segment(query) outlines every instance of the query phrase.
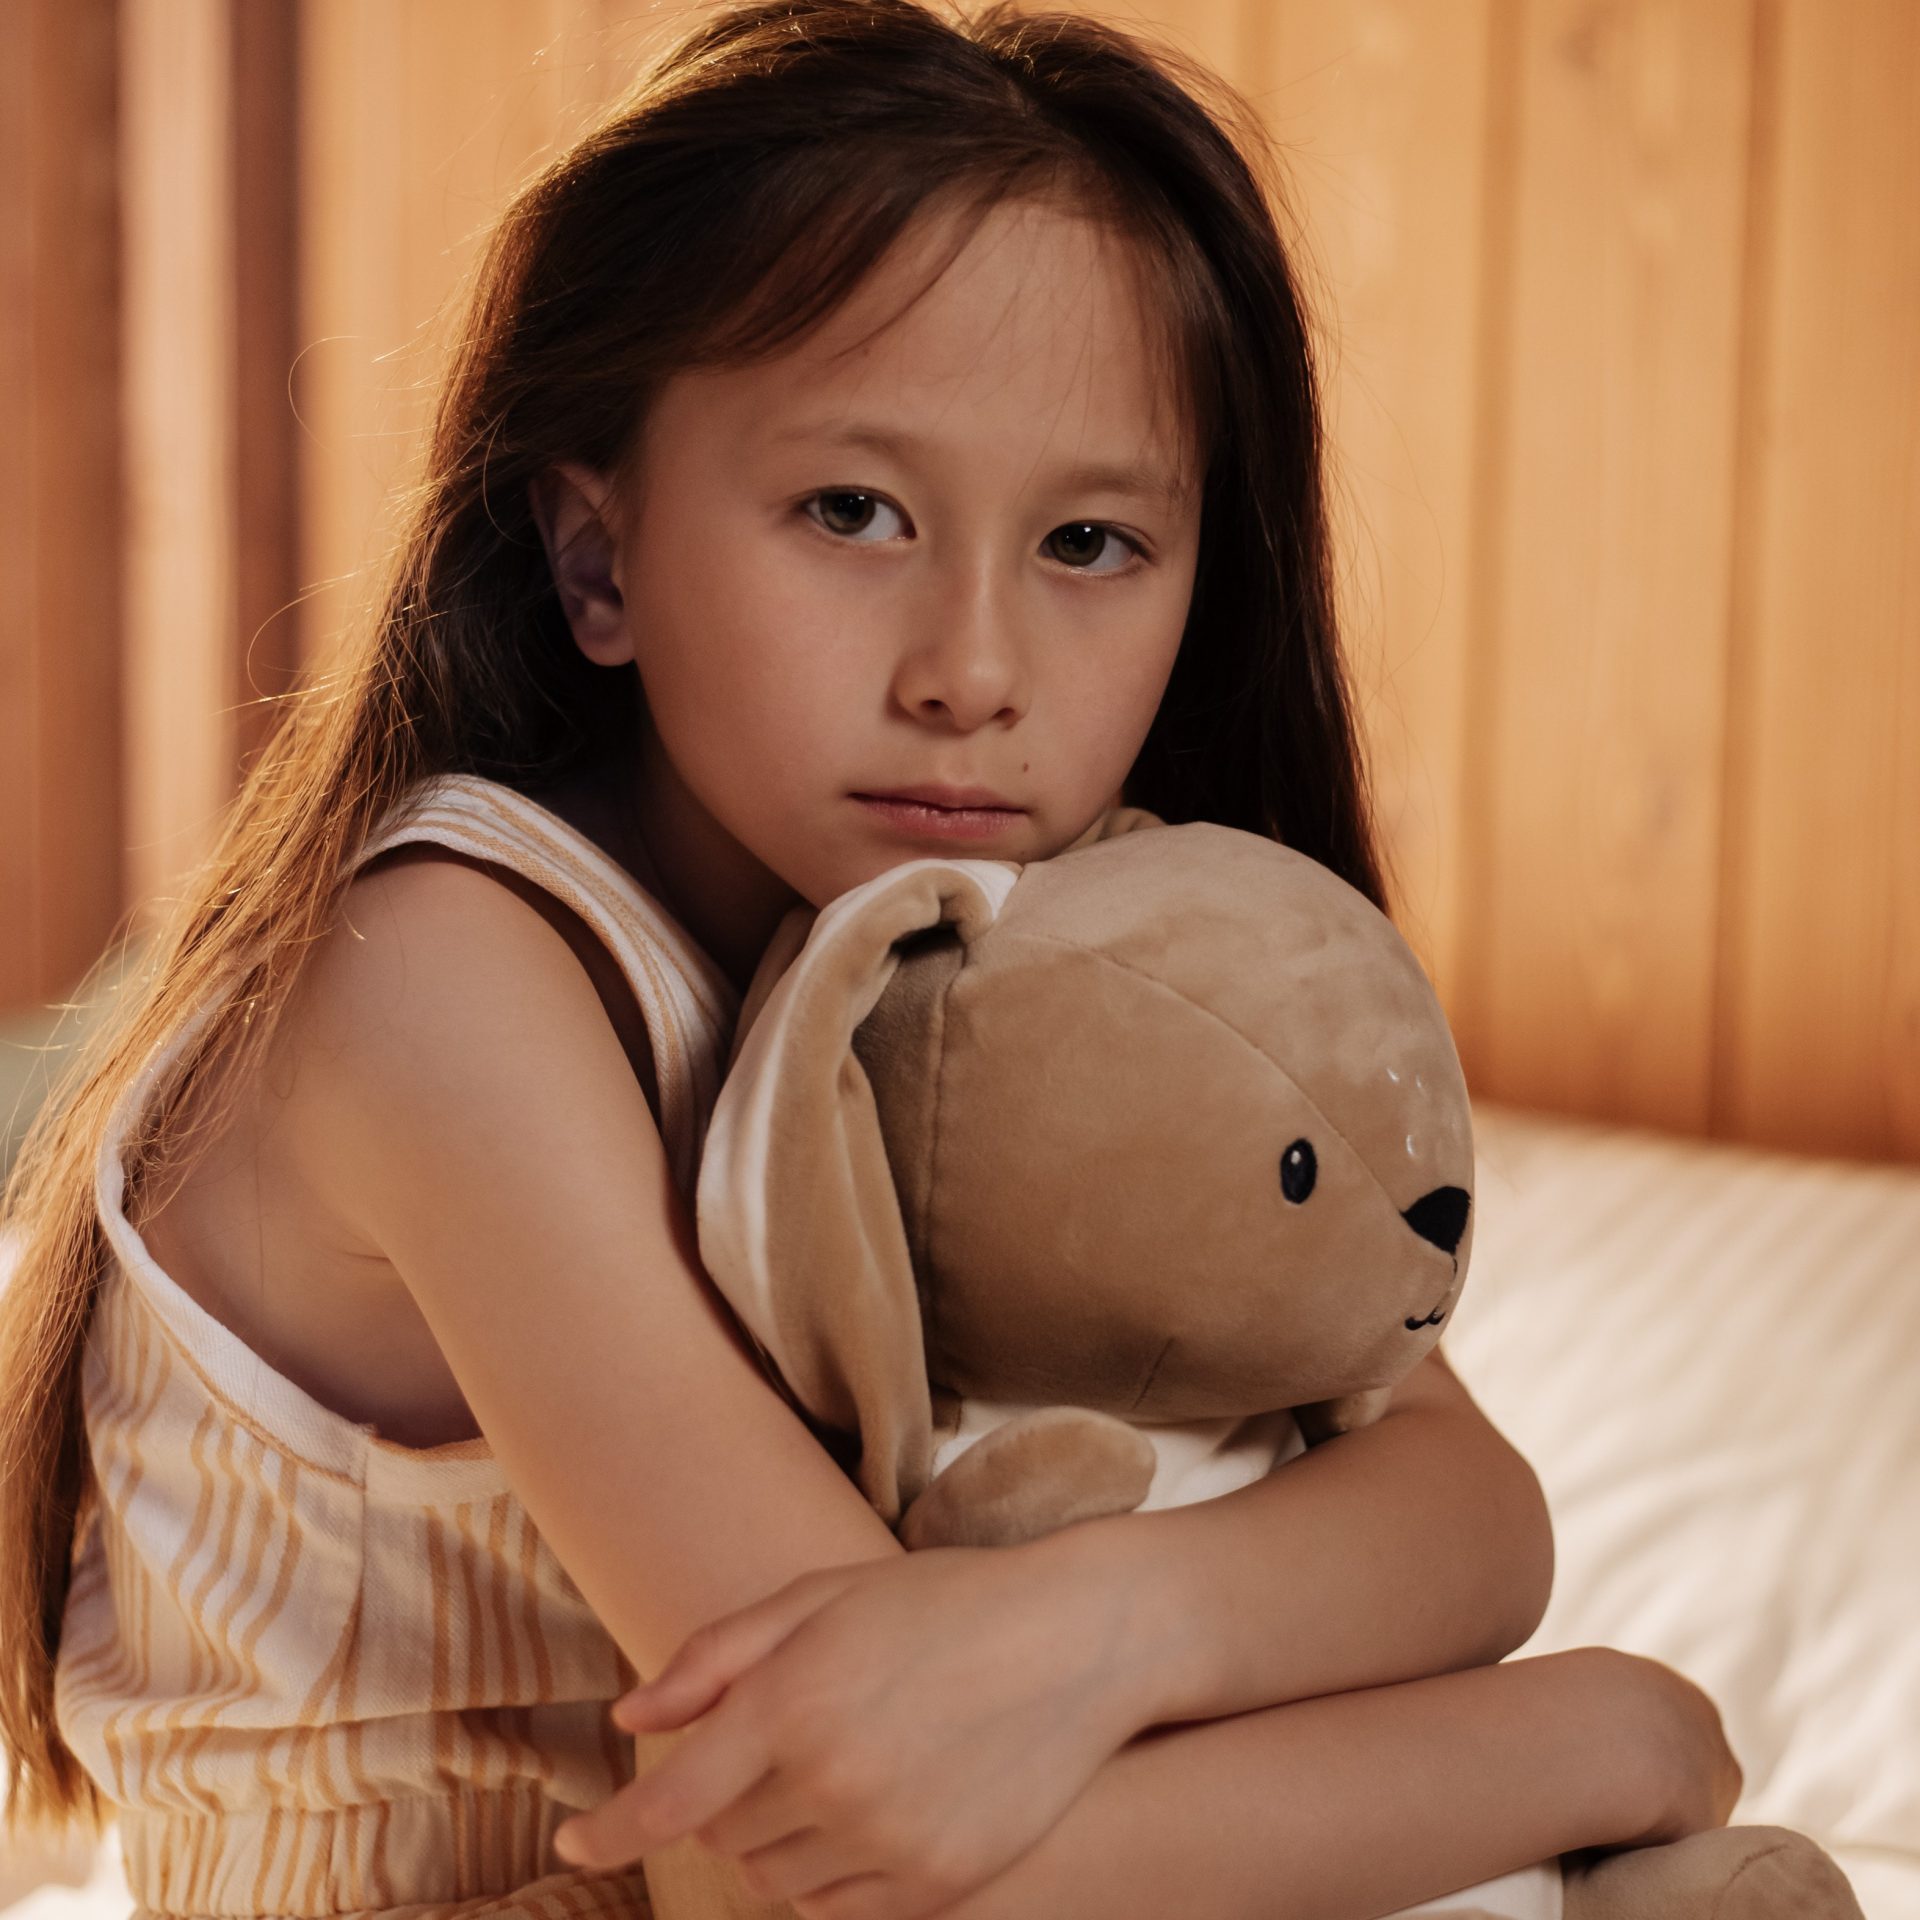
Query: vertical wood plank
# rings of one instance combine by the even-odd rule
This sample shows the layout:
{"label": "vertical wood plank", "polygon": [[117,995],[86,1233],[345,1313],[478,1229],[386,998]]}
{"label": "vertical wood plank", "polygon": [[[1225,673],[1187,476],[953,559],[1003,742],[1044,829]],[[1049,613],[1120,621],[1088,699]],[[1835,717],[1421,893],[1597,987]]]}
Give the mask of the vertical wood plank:
{"label": "vertical wood plank", "polygon": [[260,698],[285,689],[292,626],[279,614],[295,596],[294,423],[285,387],[292,348],[294,50],[291,9],[236,0],[121,0],[125,135],[123,155],[127,507],[125,620],[127,885],[139,920],[147,923],[209,849],[219,819],[272,715]]}
{"label": "vertical wood plank", "polygon": [[123,0],[125,123],[122,187],[126,216],[126,431],[129,462],[126,619],[128,880],[135,901],[146,914],[206,852],[219,810],[230,795],[235,759],[234,371],[233,268],[227,144],[231,74],[227,0]]}
{"label": "vertical wood plank", "polygon": [[1920,154],[1920,13],[1906,0],[1861,0],[1843,9],[1771,0],[1762,10],[1763,136],[1756,147],[1765,200],[1758,224],[1744,480],[1729,805],[1742,827],[1729,849],[1716,1119],[1747,1139],[1920,1160],[1920,358],[1920,219],[1915,216]]}
{"label": "vertical wood plank", "polygon": [[1246,7],[1251,29],[1242,81],[1280,148],[1297,229],[1290,238],[1312,307],[1328,426],[1328,477],[1342,634],[1374,784],[1382,841],[1394,872],[1394,917],[1449,1002],[1459,969],[1464,861],[1463,798],[1472,659],[1476,450],[1487,374],[1479,354],[1490,252],[1487,195],[1494,150],[1488,98],[1493,29],[1489,0],[1436,9],[1414,0],[1291,0],[1289,5]]}
{"label": "vertical wood plank", "polygon": [[330,5],[301,7],[299,65],[302,82],[298,192],[301,244],[297,320],[299,349],[292,384],[301,429],[300,653],[309,664],[324,657],[365,589],[355,575],[371,558],[371,527],[390,469],[372,436],[379,431],[378,410],[366,402],[378,392],[380,356],[391,353],[405,326],[391,318],[404,236],[396,213],[410,186],[401,168],[401,124],[410,107],[398,83],[394,41],[400,29],[401,10],[336,0]]}
{"label": "vertical wood plank", "polygon": [[118,579],[119,526],[115,10],[110,0],[21,0],[10,15],[10,39],[0,84],[0,150],[10,183],[0,214],[0,362],[13,428],[0,452],[0,582],[5,610],[0,640],[0,1008],[46,1004],[69,992],[101,950],[120,909]]}
{"label": "vertical wood plank", "polygon": [[243,761],[263,743],[277,715],[273,697],[290,690],[298,669],[298,437],[289,388],[297,340],[298,238],[297,228],[298,8],[283,1],[274,5],[238,4],[231,9],[229,35],[232,112],[230,156],[233,288],[233,466],[235,654],[233,684],[237,748]]}
{"label": "vertical wood plank", "polygon": [[[29,412],[18,433],[0,438],[0,698],[0,1009],[25,1005],[38,994],[34,855],[38,768],[35,715],[37,705],[38,615],[33,504],[34,420]],[[0,193],[0,391],[18,397],[32,394],[34,372],[34,224],[31,192]],[[9,181],[30,182],[33,170],[33,79],[37,42],[33,9],[26,9],[9,58],[0,59],[0,165]]]}
{"label": "vertical wood plank", "polygon": [[35,376],[26,400],[35,417],[35,548],[38,673],[38,822],[33,838],[37,928],[35,960],[42,995],[63,993],[94,961],[119,914],[121,894],[119,589],[120,521],[116,19],[108,0],[38,0],[33,192],[35,226]]}
{"label": "vertical wood plank", "polygon": [[1501,468],[1494,599],[1476,721],[1486,783],[1460,999],[1475,1090],[1549,1107],[1699,1131],[1708,1120],[1744,200],[1751,0],[1534,1],[1522,11],[1510,383],[1493,456]]}

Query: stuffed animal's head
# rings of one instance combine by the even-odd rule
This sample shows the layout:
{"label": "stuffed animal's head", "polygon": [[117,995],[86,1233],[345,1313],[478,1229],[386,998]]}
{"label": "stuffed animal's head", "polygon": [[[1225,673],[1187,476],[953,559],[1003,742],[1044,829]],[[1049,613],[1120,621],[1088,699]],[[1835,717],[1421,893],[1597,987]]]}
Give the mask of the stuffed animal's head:
{"label": "stuffed animal's head", "polygon": [[1472,1149],[1467,1091],[1442,1010],[1416,959],[1385,915],[1320,864],[1271,840],[1214,824],[1154,825],[1023,866],[984,860],[913,859],[784,924],[751,986],[704,1152],[697,1207],[701,1257],[794,1401],[819,1425],[858,1435],[861,1485],[890,1520],[925,1484],[931,1426],[929,1385],[1000,1400],[1085,1407],[1142,1423],[1305,1407],[1388,1391],[1440,1339],[1471,1250]]}

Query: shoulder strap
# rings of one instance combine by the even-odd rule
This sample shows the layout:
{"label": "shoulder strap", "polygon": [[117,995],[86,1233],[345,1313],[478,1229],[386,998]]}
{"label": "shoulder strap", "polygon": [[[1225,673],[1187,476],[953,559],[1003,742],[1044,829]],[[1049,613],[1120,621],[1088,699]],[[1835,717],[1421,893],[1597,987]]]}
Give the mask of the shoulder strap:
{"label": "shoulder strap", "polygon": [[729,980],[658,901],[577,828],[513,788],[481,776],[456,772],[421,781],[357,852],[353,868],[395,846],[423,840],[511,869],[572,908],[613,954],[634,994],[649,1034],[659,1086],[662,1134],[677,1185],[691,1197],[704,1138],[718,1090],[725,1050],[739,1011],[739,995]]}

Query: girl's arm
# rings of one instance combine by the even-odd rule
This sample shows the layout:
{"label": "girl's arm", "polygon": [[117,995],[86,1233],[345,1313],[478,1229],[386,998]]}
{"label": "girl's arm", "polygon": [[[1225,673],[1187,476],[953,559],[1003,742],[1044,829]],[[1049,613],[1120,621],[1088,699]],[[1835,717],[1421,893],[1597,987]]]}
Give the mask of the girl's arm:
{"label": "girl's arm", "polygon": [[1659,1843],[1725,1822],[1742,1784],[1711,1703],[1685,1680],[1655,1663],[1600,1647],[1583,1648],[1146,1733],[1112,1758],[1061,1820],[1004,1875],[939,1913],[946,1920],[1363,1920],[1589,1846]]}
{"label": "girl's arm", "polygon": [[886,1526],[764,1378],[699,1260],[654,1119],[588,973],[543,914],[487,873],[432,859],[374,869],[351,882],[340,921],[312,950],[287,1014],[301,1024],[281,1138],[299,1176],[351,1234],[383,1255],[417,1303],[470,1407],[536,1525],[630,1663],[649,1676],[699,1627],[818,1567],[904,1553]]}
{"label": "girl's arm", "polygon": [[1387,1413],[1374,1424],[1321,1443],[1247,1488],[1191,1505],[1088,1522],[1072,1530],[1074,1549],[1131,1586],[1158,1621],[1160,1687],[1155,1720],[1201,1720],[1328,1693],[1433,1675],[1498,1661],[1527,1641],[1544,1614],[1553,1575],[1553,1545],[1547,1507],[1532,1469],[1480,1411],[1436,1349],[1399,1385]]}

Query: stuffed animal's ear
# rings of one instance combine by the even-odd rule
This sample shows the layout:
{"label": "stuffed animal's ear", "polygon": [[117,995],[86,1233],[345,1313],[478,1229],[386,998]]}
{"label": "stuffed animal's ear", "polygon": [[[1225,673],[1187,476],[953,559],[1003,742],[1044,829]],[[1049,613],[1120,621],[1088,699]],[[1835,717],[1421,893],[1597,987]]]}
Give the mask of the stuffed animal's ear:
{"label": "stuffed animal's ear", "polygon": [[733,1031],[723,1078],[732,1070],[774,987],[802,950],[818,916],[817,910],[804,902],[790,909],[778,924],[747,987]]}
{"label": "stuffed animal's ear", "polygon": [[852,1046],[854,1032],[879,1000],[899,963],[895,942],[946,923],[967,943],[992,924],[1021,869],[1001,861],[918,859],[900,864],[826,904],[793,952],[803,922],[790,914],[768,952],[747,997],[742,1015],[752,1014],[724,1080],[705,1140],[696,1196],[698,1243],[703,1264],[755,1341],[772,1374],[815,1421],[860,1436],[857,1481],[889,1525],[927,1483],[931,1450],[931,1412],[918,1299],[906,1238],[871,1086]]}

